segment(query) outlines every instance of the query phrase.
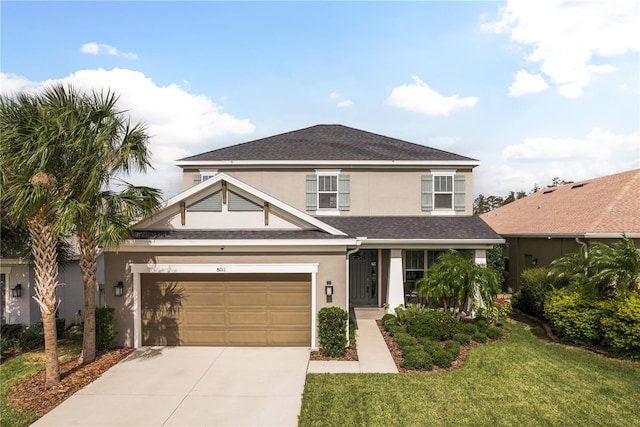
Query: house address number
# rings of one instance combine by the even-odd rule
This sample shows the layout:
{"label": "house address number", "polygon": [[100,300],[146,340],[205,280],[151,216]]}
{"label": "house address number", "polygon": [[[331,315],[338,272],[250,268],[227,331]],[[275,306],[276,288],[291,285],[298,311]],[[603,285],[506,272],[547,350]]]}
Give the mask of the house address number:
{"label": "house address number", "polygon": [[217,267],[216,270],[216,272],[220,273],[224,273],[226,271],[226,267]]}

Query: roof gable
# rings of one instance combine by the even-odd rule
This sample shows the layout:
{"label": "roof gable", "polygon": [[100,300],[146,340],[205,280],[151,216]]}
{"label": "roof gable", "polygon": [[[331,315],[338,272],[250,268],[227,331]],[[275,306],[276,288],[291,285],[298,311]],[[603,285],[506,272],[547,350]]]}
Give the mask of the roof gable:
{"label": "roof gable", "polygon": [[474,159],[437,149],[348,127],[341,125],[317,125],[311,127],[285,133],[207,152],[179,160],[176,164],[183,165],[201,162],[234,161],[365,161],[393,161],[478,162]]}
{"label": "roof gable", "polygon": [[625,234],[629,236],[640,235],[640,169],[545,189],[480,216],[497,232],[503,235],[574,235],[581,236],[590,235]]}
{"label": "roof gable", "polygon": [[[221,193],[220,188],[223,182],[227,185],[228,202],[234,202],[243,212],[230,211],[226,215],[237,217],[243,214],[253,215],[247,219],[262,217],[262,206],[255,201],[267,202],[271,213],[280,217],[280,225],[289,228],[293,227],[304,230],[318,230],[334,236],[344,236],[345,233],[278,200],[224,173],[218,173],[213,177],[187,190],[165,202],[154,216],[133,225],[132,229],[137,231],[158,229],[165,230],[193,230],[193,227],[183,227],[176,226],[176,219],[180,214],[181,205],[184,203],[186,211],[192,214],[209,214],[214,215],[220,212],[218,201]],[[212,217],[206,229],[213,230],[218,228]],[[229,230],[233,226],[221,226],[219,228]],[[277,226],[270,229],[278,229]]]}

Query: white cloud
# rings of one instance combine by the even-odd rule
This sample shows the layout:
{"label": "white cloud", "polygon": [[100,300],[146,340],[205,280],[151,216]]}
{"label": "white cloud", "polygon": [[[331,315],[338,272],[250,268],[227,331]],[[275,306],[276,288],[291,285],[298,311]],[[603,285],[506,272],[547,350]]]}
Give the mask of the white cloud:
{"label": "white cloud", "polygon": [[517,73],[514,81],[509,88],[509,92],[510,96],[521,96],[521,95],[538,93],[543,91],[549,87],[542,76],[539,74],[530,74],[525,70],[521,70]]}
{"label": "white cloud", "polygon": [[432,89],[417,76],[412,76],[415,82],[414,84],[401,85],[393,89],[391,95],[387,98],[386,103],[390,105],[410,111],[431,116],[447,116],[453,112],[472,107],[476,105],[478,101],[478,97],[467,97],[461,98],[457,95],[447,96],[443,96]]}
{"label": "white cloud", "polygon": [[484,30],[500,33],[508,33],[513,42],[531,49],[524,59],[540,65],[540,71],[550,78],[561,95],[572,98],[580,96],[587,85],[601,74],[614,71],[615,67],[610,64],[594,64],[594,55],[604,58],[640,51],[640,9],[636,0],[618,0],[613,3],[604,1],[582,0],[508,0],[507,5],[500,9],[498,20],[482,25]]}
{"label": "white cloud", "polygon": [[149,148],[152,154],[151,162],[155,169],[144,175],[137,175],[131,178],[134,183],[161,188],[165,198],[171,197],[182,190],[181,170],[172,163],[176,160],[191,155],[221,147],[220,138],[226,136],[252,134],[256,128],[248,119],[239,119],[227,113],[222,113],[222,107],[217,105],[206,96],[191,94],[178,85],[158,86],[152,79],[137,71],[117,68],[109,71],[103,69],[78,71],[60,80],[50,80],[39,82],[32,82],[24,77],[0,73],[0,91],[5,94],[20,90],[32,93],[42,88],[59,82],[72,83],[77,89],[101,91],[108,88],[120,95],[118,106],[121,110],[126,110],[133,123],[140,122],[146,123],[149,134],[152,138]]}
{"label": "white cloud", "polygon": [[595,128],[583,137],[565,137],[561,138],[543,137],[525,138],[522,143],[505,147],[502,153],[502,162],[485,162],[474,174],[476,192],[486,194],[505,195],[510,191],[531,190],[536,183],[541,187],[548,185],[555,176],[565,180],[576,181],[608,175],[628,170],[640,168],[640,133],[617,134],[609,130]]}
{"label": "white cloud", "polygon": [[333,100],[337,101],[336,106],[340,108],[345,108],[350,107],[354,104],[353,101],[347,99],[343,99],[343,94],[341,93],[336,92],[332,92],[329,96],[331,100]]}
{"label": "white cloud", "polygon": [[99,44],[95,42],[87,43],[81,46],[81,52],[87,54],[96,55],[103,54],[101,55],[120,56],[130,59],[137,59],[138,57],[136,53],[130,52],[122,52],[118,50],[118,49],[107,44]]}
{"label": "white cloud", "polygon": [[337,107],[342,108],[344,108],[349,107],[353,105],[353,102],[350,100],[342,100],[337,103]]}

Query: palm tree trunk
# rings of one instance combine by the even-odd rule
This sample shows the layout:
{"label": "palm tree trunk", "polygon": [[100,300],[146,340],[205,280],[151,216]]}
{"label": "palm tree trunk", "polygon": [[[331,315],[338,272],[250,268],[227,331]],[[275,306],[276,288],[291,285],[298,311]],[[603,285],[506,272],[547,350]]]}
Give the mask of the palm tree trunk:
{"label": "palm tree trunk", "polygon": [[81,364],[86,364],[95,360],[96,354],[96,338],[95,309],[96,289],[99,287],[96,275],[97,267],[97,249],[94,235],[83,231],[79,232],[80,263],[80,267],[83,279],[84,287],[84,316],[83,339],[83,345],[80,360]]}
{"label": "palm tree trunk", "polygon": [[29,230],[34,258],[35,281],[34,298],[40,307],[44,329],[46,366],[45,371],[45,385],[53,385],[58,383],[60,378],[59,370],[55,313],[57,308],[56,295],[58,268],[56,257],[56,243],[50,225],[44,215],[35,215],[29,222]]}

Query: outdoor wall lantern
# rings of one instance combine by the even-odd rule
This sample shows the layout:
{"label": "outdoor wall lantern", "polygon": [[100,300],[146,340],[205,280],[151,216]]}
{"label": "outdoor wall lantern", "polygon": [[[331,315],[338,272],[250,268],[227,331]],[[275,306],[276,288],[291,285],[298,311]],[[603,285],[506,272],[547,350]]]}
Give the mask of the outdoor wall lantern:
{"label": "outdoor wall lantern", "polygon": [[14,288],[11,289],[11,294],[13,298],[18,298],[22,296],[22,288],[21,284],[17,284]]}
{"label": "outdoor wall lantern", "polygon": [[325,291],[327,303],[331,303],[332,302],[333,288],[331,280],[326,282]]}
{"label": "outdoor wall lantern", "polygon": [[114,287],[115,296],[120,297],[124,296],[123,295],[124,288],[123,286],[123,282],[121,281],[119,281]]}
{"label": "outdoor wall lantern", "polygon": [[535,258],[533,259],[532,260],[532,265],[533,267],[537,266],[538,260],[539,259]]}

